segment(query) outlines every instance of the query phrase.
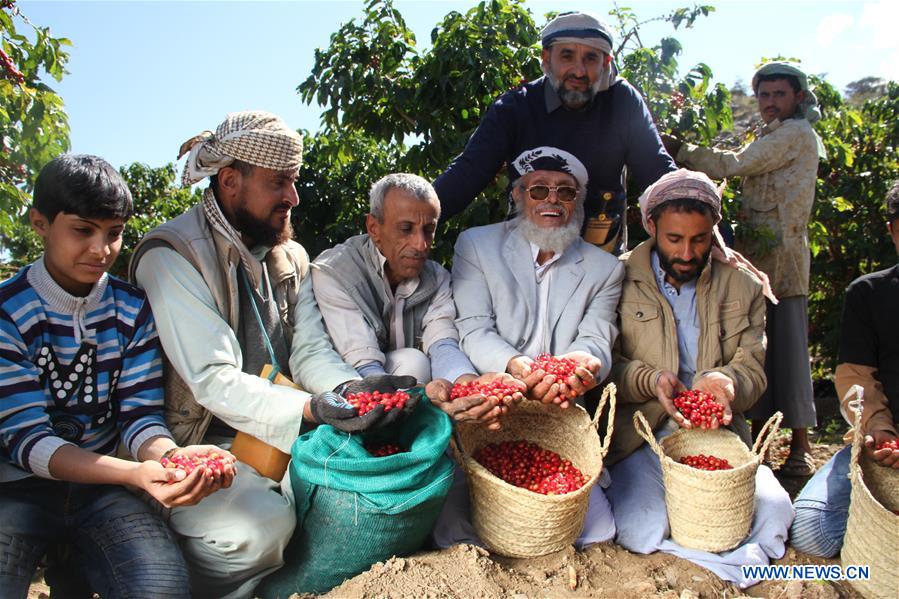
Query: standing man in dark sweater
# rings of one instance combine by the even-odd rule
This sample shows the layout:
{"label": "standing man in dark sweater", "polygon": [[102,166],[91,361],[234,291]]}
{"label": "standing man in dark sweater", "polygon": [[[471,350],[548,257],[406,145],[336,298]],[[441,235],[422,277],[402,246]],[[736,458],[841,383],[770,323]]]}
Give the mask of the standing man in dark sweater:
{"label": "standing man in dark sweater", "polygon": [[[629,83],[617,77],[617,69],[613,63],[612,36],[608,26],[588,14],[575,12],[557,16],[542,31],[542,66],[545,76],[501,96],[489,110],[463,151],[434,183],[446,218],[464,210],[484,188],[492,182],[504,163],[508,164],[528,148],[551,146],[570,152],[584,163],[589,176],[585,207],[584,239],[609,251],[620,251],[626,246],[624,167],[632,174],[639,188],[643,189],[667,172],[675,170],[673,161],[664,148],[643,98]],[[510,182],[515,178],[509,164]]]}

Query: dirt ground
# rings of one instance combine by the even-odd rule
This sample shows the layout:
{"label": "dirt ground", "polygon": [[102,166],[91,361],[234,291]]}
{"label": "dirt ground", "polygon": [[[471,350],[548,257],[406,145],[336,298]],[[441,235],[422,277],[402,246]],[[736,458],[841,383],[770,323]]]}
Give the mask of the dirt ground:
{"label": "dirt ground", "polygon": [[[761,597],[776,599],[831,599],[860,597],[847,584],[840,582],[800,582],[766,581],[742,591],[699,566],[667,554],[639,555],[631,553],[613,543],[602,543],[577,552],[573,547],[540,558],[516,559],[494,556],[479,547],[461,544],[447,550],[422,552],[408,558],[392,558],[351,579],[324,595],[324,599],[383,599],[387,598],[458,599],[466,598],[515,599],[582,597],[617,599],[687,599]],[[787,554],[775,564],[838,564],[839,560],[829,560],[812,557],[788,548]],[[775,440],[770,457],[776,472],[788,452],[788,438],[783,434]],[[812,451],[818,466],[822,465],[841,445],[815,444]],[[805,481],[782,479],[782,483],[793,497]]]}
{"label": "dirt ground", "polygon": [[[394,598],[444,599],[470,598],[513,599],[582,597],[617,599],[681,599],[759,597],[783,599],[833,599],[859,596],[843,583],[817,582],[765,582],[743,591],[690,562],[662,553],[645,556],[633,554],[611,542],[591,546],[580,553],[571,548],[539,558],[513,559],[492,556],[483,549],[469,545],[458,545],[443,551],[424,552],[409,558],[392,558],[351,579],[324,595],[325,599],[355,598],[359,599]],[[775,563],[837,563],[833,561],[810,558],[789,550],[783,559]]]}

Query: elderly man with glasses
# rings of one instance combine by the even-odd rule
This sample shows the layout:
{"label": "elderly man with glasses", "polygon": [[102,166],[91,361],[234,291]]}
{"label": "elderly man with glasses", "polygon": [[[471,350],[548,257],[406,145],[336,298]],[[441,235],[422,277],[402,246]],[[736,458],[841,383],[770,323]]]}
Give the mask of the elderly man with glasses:
{"label": "elderly man with glasses", "polygon": [[[551,146],[526,150],[511,163],[516,175],[511,192],[518,216],[510,221],[469,229],[458,237],[451,276],[461,347],[479,372],[506,372],[526,382],[528,399],[567,407],[608,376],[611,364],[611,349],[617,335],[616,314],[625,267],[611,255],[579,237],[584,217],[583,203],[589,175],[583,164],[569,153]],[[452,490],[435,531],[435,542],[442,547],[462,542],[479,543],[468,519],[467,494],[462,477]],[[616,532],[610,508],[600,484],[593,491],[587,520],[578,545],[609,540]],[[580,363],[575,375],[564,380],[533,367],[534,358],[543,353],[570,358]]]}

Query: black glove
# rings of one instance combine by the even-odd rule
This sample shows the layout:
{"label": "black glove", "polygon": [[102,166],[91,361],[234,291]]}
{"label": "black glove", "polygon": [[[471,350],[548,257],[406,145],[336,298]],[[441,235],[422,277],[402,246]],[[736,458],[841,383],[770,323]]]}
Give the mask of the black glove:
{"label": "black glove", "polygon": [[381,374],[367,376],[361,380],[357,380],[347,383],[343,390],[343,394],[358,393],[366,392],[371,393],[378,391],[382,393],[393,393],[403,389],[409,396],[403,408],[385,411],[383,405],[374,409],[381,412],[382,416],[377,422],[372,424],[372,428],[379,428],[390,425],[402,419],[413,412],[421,398],[420,389],[411,389],[417,384],[416,377]]}
{"label": "black glove", "polygon": [[340,395],[334,392],[325,392],[312,396],[310,408],[314,419],[318,422],[328,424],[339,430],[346,432],[361,432],[369,429],[385,416],[384,406],[378,406],[364,415],[360,416],[355,408]]}
{"label": "black glove", "polygon": [[372,375],[360,380],[352,381],[341,386],[340,392],[325,392],[312,396],[310,409],[315,420],[320,423],[325,423],[345,432],[360,432],[389,425],[413,412],[421,397],[421,393],[416,390],[408,390],[409,397],[403,409],[393,409],[386,411],[384,405],[379,405],[362,416],[358,415],[357,409],[345,400],[344,395],[367,392],[395,393],[398,389],[407,389],[416,385],[416,379],[410,376]]}

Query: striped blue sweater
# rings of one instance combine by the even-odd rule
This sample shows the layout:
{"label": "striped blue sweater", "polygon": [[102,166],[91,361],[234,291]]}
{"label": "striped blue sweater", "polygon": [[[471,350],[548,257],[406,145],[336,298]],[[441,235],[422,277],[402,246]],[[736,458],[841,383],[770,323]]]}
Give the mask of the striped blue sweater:
{"label": "striped blue sweater", "polygon": [[86,298],[69,295],[51,278],[41,258],[0,285],[0,481],[16,480],[32,474],[51,479],[48,466],[54,451],[67,442],[100,454],[113,455],[120,439],[135,457],[142,443],[155,435],[171,436],[164,425],[161,352],[150,307],[142,291],[114,277],[104,275]]}

